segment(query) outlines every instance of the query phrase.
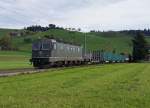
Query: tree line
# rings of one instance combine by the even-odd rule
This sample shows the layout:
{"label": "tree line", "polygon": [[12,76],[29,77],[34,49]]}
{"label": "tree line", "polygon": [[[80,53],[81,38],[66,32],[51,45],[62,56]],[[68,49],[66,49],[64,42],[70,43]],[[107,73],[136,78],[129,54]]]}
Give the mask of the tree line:
{"label": "tree line", "polygon": [[48,26],[44,27],[43,27],[40,25],[33,25],[28,27],[24,27],[24,29],[29,31],[36,32],[43,32],[47,31],[51,29],[56,29],[65,30],[72,31],[76,31],[80,32],[81,30],[81,28],[76,28],[78,29],[74,28],[68,28],[60,27],[54,24],[49,24]]}
{"label": "tree line", "polygon": [[133,36],[137,35],[138,32],[139,34],[139,32],[143,34],[145,36],[150,36],[150,29],[145,29],[143,30],[128,30],[114,31],[101,31],[97,30],[99,31],[93,30],[91,30],[90,33],[121,33]]}
{"label": "tree line", "polygon": [[34,25],[27,27],[23,28],[26,30],[28,30],[34,32],[43,32],[47,31],[51,29],[65,29],[63,27],[59,27],[54,24],[49,24],[48,26],[44,27],[43,27],[40,25]]}
{"label": "tree line", "polygon": [[140,33],[146,36],[150,36],[150,29],[146,29],[142,30],[124,30],[119,32],[122,33],[129,34],[132,35],[137,35],[135,34]]}

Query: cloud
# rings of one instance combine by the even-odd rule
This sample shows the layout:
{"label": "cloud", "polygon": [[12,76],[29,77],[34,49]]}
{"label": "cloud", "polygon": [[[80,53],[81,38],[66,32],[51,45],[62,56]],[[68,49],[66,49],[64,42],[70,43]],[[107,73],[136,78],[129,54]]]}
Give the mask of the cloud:
{"label": "cloud", "polygon": [[150,12],[148,11],[150,8],[148,5],[150,2],[149,0],[95,0],[62,0],[54,0],[56,1],[50,0],[1,0],[0,3],[0,27],[22,28],[22,27],[34,24],[39,24],[44,26],[49,24],[50,23],[54,23],[59,25],[62,26],[80,27],[84,29],[91,29],[110,30],[131,29],[131,28],[136,29],[142,29],[146,27],[148,28],[150,23],[149,18],[150,20]]}

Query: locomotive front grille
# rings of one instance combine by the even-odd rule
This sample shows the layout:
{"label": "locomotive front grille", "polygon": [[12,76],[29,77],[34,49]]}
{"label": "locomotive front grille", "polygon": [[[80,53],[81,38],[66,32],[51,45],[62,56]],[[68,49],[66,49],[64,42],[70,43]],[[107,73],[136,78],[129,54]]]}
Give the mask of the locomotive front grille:
{"label": "locomotive front grille", "polygon": [[47,57],[50,57],[51,56],[50,53],[51,55],[50,51],[32,51],[32,58],[36,58],[45,57],[43,58]]}

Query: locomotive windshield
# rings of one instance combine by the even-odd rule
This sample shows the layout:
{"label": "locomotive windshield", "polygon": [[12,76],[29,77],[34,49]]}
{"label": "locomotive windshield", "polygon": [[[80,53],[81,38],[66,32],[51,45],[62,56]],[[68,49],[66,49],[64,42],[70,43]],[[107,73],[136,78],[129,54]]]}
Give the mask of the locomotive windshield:
{"label": "locomotive windshield", "polygon": [[50,42],[46,42],[45,41],[41,42],[35,42],[32,46],[32,50],[50,50],[52,46]]}
{"label": "locomotive windshield", "polygon": [[32,50],[40,50],[40,48],[41,44],[39,42],[35,42],[32,46]]}

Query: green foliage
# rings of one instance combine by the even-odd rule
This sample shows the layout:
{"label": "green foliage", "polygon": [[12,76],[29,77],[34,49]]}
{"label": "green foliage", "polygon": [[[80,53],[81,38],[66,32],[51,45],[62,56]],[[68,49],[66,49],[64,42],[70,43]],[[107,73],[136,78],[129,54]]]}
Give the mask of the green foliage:
{"label": "green foliage", "polygon": [[33,39],[32,41],[32,37],[28,37],[30,36],[24,38],[24,40],[25,43],[32,43]]}
{"label": "green foliage", "polygon": [[48,72],[36,74],[26,75],[4,78],[0,78],[0,107],[3,108],[19,108],[17,107],[24,108],[149,108],[150,104],[150,85],[149,81],[150,71],[149,73],[150,68],[150,64],[114,64],[110,65],[82,67],[71,69],[66,68],[61,70],[55,69],[50,69]]}
{"label": "green foliage", "polygon": [[0,27],[0,38],[4,36],[9,35],[9,33],[15,30],[16,29],[1,29]]}
{"label": "green foliage", "polygon": [[139,31],[135,37],[134,36],[133,45],[133,60],[136,61],[140,60],[144,60],[148,54],[147,46],[148,44],[145,39],[144,35],[142,35]]}
{"label": "green foliage", "polygon": [[4,50],[10,50],[12,47],[11,38],[8,34],[7,36],[3,36],[0,40],[0,45],[3,51]]}

